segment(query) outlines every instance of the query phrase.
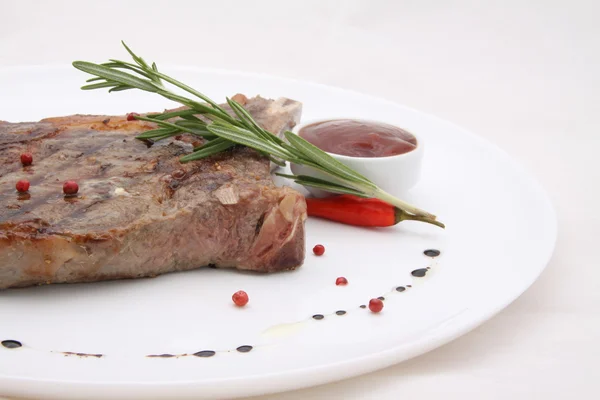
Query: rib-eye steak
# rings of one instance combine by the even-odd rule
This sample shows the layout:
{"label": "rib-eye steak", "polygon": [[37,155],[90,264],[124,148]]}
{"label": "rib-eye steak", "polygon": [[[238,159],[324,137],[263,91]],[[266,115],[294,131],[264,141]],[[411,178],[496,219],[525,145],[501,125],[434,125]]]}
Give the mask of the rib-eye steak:
{"label": "rib-eye steak", "polygon": [[[179,162],[180,157],[192,151],[196,138],[185,135],[150,145],[134,138],[139,133],[156,127],[152,124],[139,121],[127,121],[125,117],[76,115],[49,119],[34,123],[10,123],[0,121],[0,288],[19,287],[40,284],[86,282],[115,279],[149,277],[169,272],[188,270],[207,265],[270,272],[292,269],[302,265],[305,253],[304,232],[306,209],[304,198],[293,189],[276,187],[271,179],[269,160],[250,149],[238,147],[209,158],[184,164]],[[264,128],[274,133],[289,129],[299,122],[302,104],[288,99],[269,100],[259,97],[247,99],[241,95],[238,99]],[[75,180],[79,185],[79,193],[74,197],[65,197],[61,187],[66,180]],[[15,190],[15,183],[22,179],[30,180],[31,186],[28,193],[20,194]],[[21,166],[20,153],[33,153],[33,165],[26,167]]]}

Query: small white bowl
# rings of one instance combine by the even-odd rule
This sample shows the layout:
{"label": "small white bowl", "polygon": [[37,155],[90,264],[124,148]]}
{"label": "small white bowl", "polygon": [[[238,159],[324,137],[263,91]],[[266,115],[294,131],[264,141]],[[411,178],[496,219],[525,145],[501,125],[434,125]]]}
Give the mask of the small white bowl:
{"label": "small white bowl", "polygon": [[[421,168],[424,151],[424,145],[422,140],[412,132],[408,132],[416,137],[417,145],[415,149],[406,153],[392,156],[380,157],[355,157],[328,153],[328,154],[369,179],[383,190],[397,197],[402,197],[419,181],[421,174]],[[310,167],[291,163],[291,171],[296,175],[306,175],[327,180],[332,178]],[[314,197],[327,197],[335,194],[309,186],[305,187]],[[303,127],[315,123],[328,121],[342,118],[330,118],[310,121],[300,124],[292,132],[298,134]],[[354,119],[360,121],[376,123],[382,123],[381,121]]]}

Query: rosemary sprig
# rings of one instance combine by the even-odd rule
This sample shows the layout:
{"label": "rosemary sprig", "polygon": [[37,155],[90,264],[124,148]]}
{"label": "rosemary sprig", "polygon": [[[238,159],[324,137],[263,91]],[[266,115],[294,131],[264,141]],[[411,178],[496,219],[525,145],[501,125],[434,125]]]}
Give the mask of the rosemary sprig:
{"label": "rosemary sprig", "polygon": [[[126,44],[121,42],[135,63],[111,59],[108,63],[98,64],[82,61],[73,62],[74,67],[93,76],[82,89],[87,90],[109,88],[109,92],[136,89],[158,94],[189,108],[185,110],[135,117],[138,119],[155,123],[159,128],[140,134],[137,139],[156,141],[184,133],[202,137],[209,141],[181,159],[181,162],[188,162],[210,156],[230,148],[235,145],[243,145],[254,149],[263,154],[279,165],[285,165],[285,161],[308,166],[325,174],[330,180],[318,179],[310,176],[282,175],[301,184],[339,193],[346,193],[366,197],[375,197],[394,205],[425,222],[435,221],[438,226],[443,226],[434,215],[407,203],[385,192],[366,177],[353,170],[302,138],[288,131],[284,132],[287,142],[260,127],[243,107],[232,99],[227,98],[227,102],[236,116],[233,116],[210,98],[194,89],[159,71],[155,63],[149,64],[142,58],[136,55]],[[176,93],[166,85],[167,83],[190,94],[191,98]],[[208,122],[196,117],[201,114]]]}

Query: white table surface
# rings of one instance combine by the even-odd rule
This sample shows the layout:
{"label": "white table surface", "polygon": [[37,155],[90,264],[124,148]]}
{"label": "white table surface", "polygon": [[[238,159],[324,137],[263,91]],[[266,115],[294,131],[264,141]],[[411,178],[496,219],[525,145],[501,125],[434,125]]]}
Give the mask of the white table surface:
{"label": "white table surface", "polygon": [[384,97],[455,122],[498,144],[537,176],[552,198],[558,213],[559,237],[554,257],[538,281],[512,305],[478,329],[444,347],[407,362],[361,377],[295,392],[258,397],[253,400],[445,398],[516,399],[592,399],[600,396],[600,264],[594,254],[600,238],[600,157],[600,2],[596,1],[385,1],[188,1],[34,1],[0,0],[0,66],[29,64],[70,63],[74,58],[102,61],[121,52],[119,40],[124,38],[140,53],[163,63],[195,65],[260,72],[336,85]]}

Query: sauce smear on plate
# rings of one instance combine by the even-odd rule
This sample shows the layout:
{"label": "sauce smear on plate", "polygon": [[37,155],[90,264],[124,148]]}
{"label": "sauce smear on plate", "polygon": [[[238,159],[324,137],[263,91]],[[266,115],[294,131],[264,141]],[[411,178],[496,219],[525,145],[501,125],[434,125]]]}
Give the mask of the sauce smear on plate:
{"label": "sauce smear on plate", "polygon": [[325,151],[336,154],[355,157],[387,157],[407,153],[415,149],[417,145],[417,140],[412,134],[400,128],[387,124],[368,121],[345,119],[338,119],[313,123],[302,128],[299,132],[299,136]]}

